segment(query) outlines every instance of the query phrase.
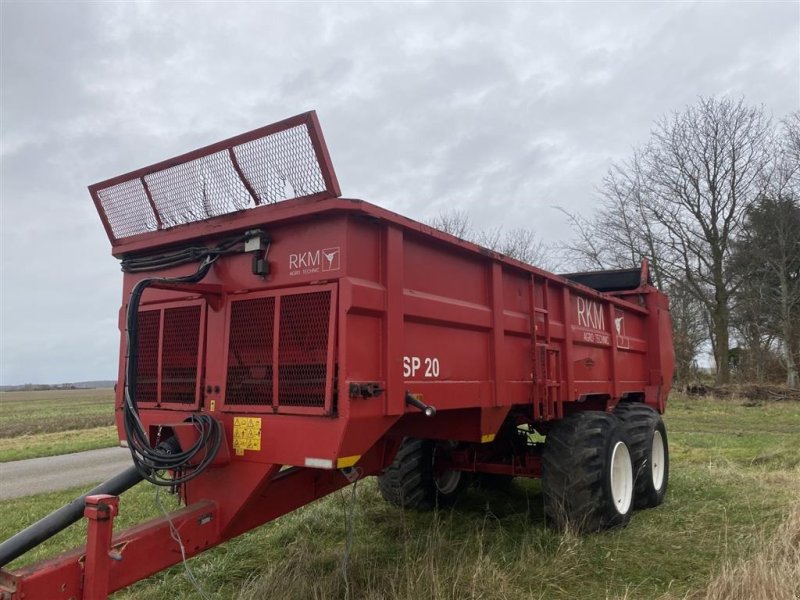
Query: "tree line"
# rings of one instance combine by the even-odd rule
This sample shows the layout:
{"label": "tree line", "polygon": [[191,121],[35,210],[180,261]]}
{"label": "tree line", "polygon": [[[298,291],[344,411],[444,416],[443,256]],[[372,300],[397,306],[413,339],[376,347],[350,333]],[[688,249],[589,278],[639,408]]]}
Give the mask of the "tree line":
{"label": "tree line", "polygon": [[636,268],[646,256],[656,285],[669,295],[672,315],[677,379],[687,381],[696,374],[698,357],[708,347],[712,352],[718,384],[734,378],[751,381],[782,379],[791,387],[800,387],[800,110],[778,121],[768,115],[765,107],[749,105],[744,99],[710,97],[655,121],[649,141],[624,160],[613,164],[599,186],[598,208],[588,217],[564,211],[573,227],[574,237],[555,248],[544,245],[530,229],[476,231],[463,211],[442,212],[430,225],[540,267],[553,268],[554,249],[568,260],[557,267],[572,270]]}

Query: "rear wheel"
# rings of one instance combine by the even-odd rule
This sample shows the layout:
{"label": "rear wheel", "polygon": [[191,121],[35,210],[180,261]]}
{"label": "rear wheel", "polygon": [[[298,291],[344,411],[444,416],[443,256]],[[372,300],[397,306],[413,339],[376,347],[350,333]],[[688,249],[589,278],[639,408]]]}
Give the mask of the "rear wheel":
{"label": "rear wheel", "polygon": [[429,509],[452,505],[468,484],[467,474],[461,471],[436,469],[436,460],[454,449],[456,444],[452,442],[407,438],[402,443],[392,463],[378,478],[379,489],[384,499],[398,506],[417,509]]}
{"label": "rear wheel", "polygon": [[634,478],[629,439],[616,416],[600,411],[583,411],[569,416],[554,425],[547,435],[542,456],[542,485],[546,515],[561,529],[570,528],[579,531],[595,531],[625,525],[629,522],[633,506]]}
{"label": "rear wheel", "polygon": [[617,406],[613,413],[621,420],[630,439],[635,479],[634,507],[639,508],[648,508],[657,506],[663,503],[667,491],[669,474],[669,455],[667,435],[663,420],[657,412],[648,406],[636,403],[625,403]]}

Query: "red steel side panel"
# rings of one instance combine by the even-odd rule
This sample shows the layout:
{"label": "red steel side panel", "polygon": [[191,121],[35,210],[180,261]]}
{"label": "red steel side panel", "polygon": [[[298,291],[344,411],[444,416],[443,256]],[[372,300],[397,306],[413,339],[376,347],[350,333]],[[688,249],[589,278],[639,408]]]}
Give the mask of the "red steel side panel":
{"label": "red steel side panel", "polygon": [[[233,458],[288,465],[331,464],[363,454],[382,435],[404,425],[397,420],[418,412],[404,403],[406,390],[419,395],[439,411],[433,434],[449,435],[456,431],[475,442],[492,435],[511,406],[526,407],[534,420],[549,421],[580,407],[572,402],[590,398],[608,408],[624,397],[644,399],[662,411],[672,370],[666,298],[649,285],[618,296],[598,292],[467,243],[361,201],[330,199],[314,201],[293,201],[250,209],[247,227],[258,226],[270,235],[270,274],[265,280],[252,275],[250,255],[232,255],[219,260],[204,282],[227,290],[220,308],[177,290],[147,290],[141,310],[168,312],[171,308],[202,304],[205,329],[198,358],[198,400],[192,406],[143,404],[143,420],[154,427],[191,409],[213,412],[225,423],[229,443],[235,444],[235,416],[257,418],[264,441],[259,449],[248,449]],[[221,238],[231,226],[238,233],[242,222],[227,216],[181,227],[184,236]],[[352,396],[351,385],[370,383],[382,392],[373,397]],[[473,424],[464,427],[444,424],[449,410],[461,415]],[[125,275],[123,301],[141,275]],[[189,265],[158,273],[170,277],[193,271]],[[330,293],[324,303],[298,301]],[[168,418],[161,408],[179,409]],[[237,309],[255,300],[249,312]],[[289,304],[300,306],[287,314]],[[298,382],[286,387],[280,381]]]}

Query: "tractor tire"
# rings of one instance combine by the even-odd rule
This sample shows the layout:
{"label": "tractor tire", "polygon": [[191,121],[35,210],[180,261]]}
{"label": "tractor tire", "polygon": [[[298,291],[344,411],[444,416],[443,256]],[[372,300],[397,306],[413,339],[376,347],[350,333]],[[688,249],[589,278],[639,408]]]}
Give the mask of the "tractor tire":
{"label": "tractor tire", "polygon": [[630,452],[631,443],[619,419],[608,413],[596,411],[585,411],[571,415],[556,423],[546,435],[542,458],[542,487],[546,517],[552,521],[558,529],[579,532],[591,532],[627,525],[631,517],[634,491],[633,468]]}
{"label": "tractor tire", "polygon": [[650,508],[658,506],[663,503],[667,491],[669,475],[669,453],[667,435],[664,423],[658,412],[645,405],[637,403],[624,403],[615,407],[614,414],[621,420],[631,442],[631,453],[635,479],[634,508]]}
{"label": "tractor tire", "polygon": [[434,460],[437,452],[446,451],[454,446],[450,443],[426,439],[406,438],[402,443],[392,463],[378,478],[378,484],[381,494],[385,500],[400,507],[423,510],[429,510],[439,507],[451,506],[469,484],[467,473],[460,471],[445,471],[437,476],[434,469]]}

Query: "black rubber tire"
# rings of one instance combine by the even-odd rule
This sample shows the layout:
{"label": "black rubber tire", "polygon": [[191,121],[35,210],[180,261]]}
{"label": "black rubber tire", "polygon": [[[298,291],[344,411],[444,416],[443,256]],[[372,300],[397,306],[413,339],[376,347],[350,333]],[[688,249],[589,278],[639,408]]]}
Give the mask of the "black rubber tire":
{"label": "black rubber tire", "polygon": [[424,439],[406,438],[402,443],[392,463],[378,478],[378,484],[381,494],[385,500],[400,507],[424,510],[451,506],[470,483],[466,472],[457,472],[459,479],[455,488],[446,493],[441,491],[437,485],[434,475],[433,463],[437,445],[444,443]]}
{"label": "black rubber tire", "polygon": [[559,529],[580,532],[590,532],[628,525],[633,509],[633,481],[629,482],[631,499],[626,510],[620,511],[615,503],[611,490],[611,458],[617,443],[622,441],[630,450],[630,442],[618,418],[608,413],[597,411],[583,411],[569,416],[556,423],[547,434],[542,455],[542,487],[546,517]]}
{"label": "black rubber tire", "polygon": [[[650,508],[658,506],[663,503],[667,492],[669,475],[669,449],[666,429],[662,419],[658,412],[646,405],[637,403],[622,403],[615,408],[614,413],[621,421],[631,441],[631,453],[634,470],[635,483],[634,508]],[[654,483],[651,469],[653,440],[656,430],[660,433],[664,448],[664,472],[661,486],[657,489]]]}

